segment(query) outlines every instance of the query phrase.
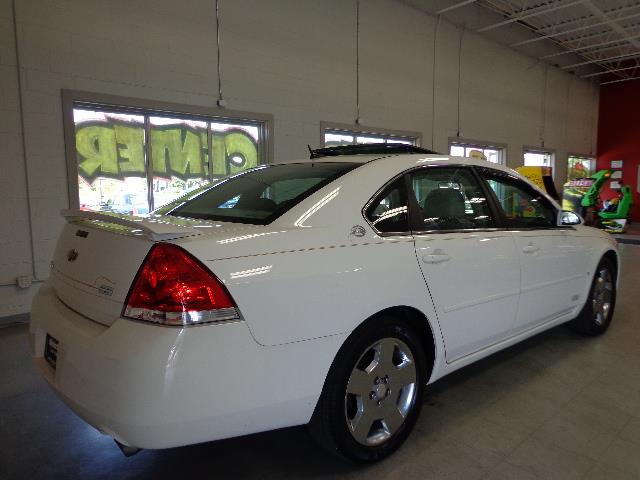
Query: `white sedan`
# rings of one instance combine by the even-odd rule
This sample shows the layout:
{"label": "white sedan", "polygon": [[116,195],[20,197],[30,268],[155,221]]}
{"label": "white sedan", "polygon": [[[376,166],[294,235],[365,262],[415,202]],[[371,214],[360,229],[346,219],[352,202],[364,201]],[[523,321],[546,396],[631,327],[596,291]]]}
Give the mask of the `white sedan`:
{"label": "white sedan", "polygon": [[125,453],[186,445],[307,423],[321,445],[353,461],[368,462],[383,459],[403,443],[417,420],[425,386],[453,371],[551,327],[567,322],[578,331],[592,336],[605,332],[613,315],[619,259],[615,241],[607,234],[582,224],[578,215],[562,211],[555,201],[512,170],[485,161],[436,155],[419,149],[390,147],[377,155],[341,155],[340,147],[316,153],[312,161],[259,167],[231,177],[144,217],[77,211],[64,211],[67,221],[57,245],[50,276],[33,302],[30,331],[34,361],[56,392],[81,418],[116,440]]}

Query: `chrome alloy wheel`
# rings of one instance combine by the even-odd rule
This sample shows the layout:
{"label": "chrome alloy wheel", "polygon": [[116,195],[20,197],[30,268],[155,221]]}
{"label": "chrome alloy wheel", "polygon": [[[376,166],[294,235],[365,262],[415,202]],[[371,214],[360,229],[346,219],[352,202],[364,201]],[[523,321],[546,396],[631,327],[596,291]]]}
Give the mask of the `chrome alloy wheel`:
{"label": "chrome alloy wheel", "polygon": [[594,318],[595,323],[599,326],[603,325],[607,321],[611,308],[613,285],[612,277],[610,271],[606,268],[604,268],[599,270],[596,277],[592,294],[592,299]]}
{"label": "chrome alloy wheel", "polygon": [[368,347],[358,360],[348,380],[345,396],[345,416],[348,428],[354,439],[359,443],[366,446],[375,446],[383,443],[396,433],[413,407],[417,393],[417,378],[415,362],[410,349],[405,343],[396,338],[383,338]]}

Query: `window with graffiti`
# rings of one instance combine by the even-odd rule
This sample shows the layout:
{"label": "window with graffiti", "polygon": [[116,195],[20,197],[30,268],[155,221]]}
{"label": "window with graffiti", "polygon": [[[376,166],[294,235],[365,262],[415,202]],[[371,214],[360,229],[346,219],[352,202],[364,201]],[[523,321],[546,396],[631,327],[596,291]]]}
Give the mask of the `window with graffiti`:
{"label": "window with graffiti", "polygon": [[79,204],[81,209],[140,214],[145,214],[193,190],[218,179],[256,166],[264,161],[261,156],[265,125],[259,121],[240,121],[228,118],[184,117],[177,118],[156,114],[74,107],[73,112],[78,179]]}

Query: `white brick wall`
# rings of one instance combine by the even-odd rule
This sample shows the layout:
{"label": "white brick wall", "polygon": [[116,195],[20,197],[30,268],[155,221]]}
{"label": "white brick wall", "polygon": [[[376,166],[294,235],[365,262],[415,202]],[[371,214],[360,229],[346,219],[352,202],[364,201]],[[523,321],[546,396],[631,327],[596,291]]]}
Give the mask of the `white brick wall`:
{"label": "white brick wall", "polygon": [[[0,242],[0,284],[12,283],[18,275],[32,274],[27,190],[30,198],[36,276],[45,279],[54,244],[62,223],[58,211],[68,205],[60,90],[71,89],[213,107],[217,96],[214,1],[210,0],[17,0],[19,50],[21,56],[26,157],[23,153],[11,2],[0,1]],[[275,158],[283,160],[306,156],[306,144],[318,145],[320,121],[351,123],[355,120],[355,2],[346,0],[221,0],[223,90],[230,109],[272,113],[275,120]],[[394,0],[363,0],[361,4],[360,84],[361,117],[366,125],[423,132],[424,145],[430,146],[433,128],[435,150],[447,151],[448,138],[457,135],[458,48],[461,30],[442,20],[438,29],[435,68],[435,104],[432,100],[434,18]],[[508,165],[521,165],[522,145],[539,145],[544,71],[547,66],[467,31],[462,46],[460,136],[508,144]],[[557,151],[556,180],[560,185],[566,174],[565,153],[588,153],[594,150],[597,87],[549,66],[547,79],[545,145]],[[34,289],[19,291],[13,286],[0,286],[0,316],[27,311]]]}

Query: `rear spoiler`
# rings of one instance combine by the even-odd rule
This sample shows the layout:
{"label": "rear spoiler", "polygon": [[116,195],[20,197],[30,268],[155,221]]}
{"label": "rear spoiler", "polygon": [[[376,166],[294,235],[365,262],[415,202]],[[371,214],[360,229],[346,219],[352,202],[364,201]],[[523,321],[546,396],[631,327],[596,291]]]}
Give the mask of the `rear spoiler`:
{"label": "rear spoiler", "polygon": [[107,212],[99,212],[79,210],[72,210],[66,209],[61,211],[62,216],[69,222],[81,220],[97,221],[125,226],[142,232],[149,238],[154,241],[158,241],[169,240],[187,236],[200,235],[202,232],[195,228],[190,226],[169,222],[155,216],[145,217],[139,217]]}

